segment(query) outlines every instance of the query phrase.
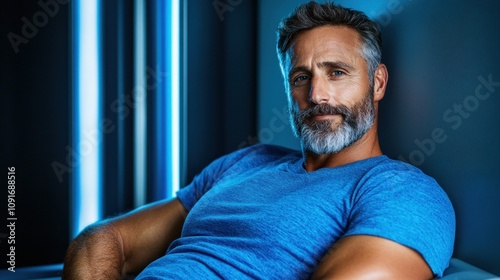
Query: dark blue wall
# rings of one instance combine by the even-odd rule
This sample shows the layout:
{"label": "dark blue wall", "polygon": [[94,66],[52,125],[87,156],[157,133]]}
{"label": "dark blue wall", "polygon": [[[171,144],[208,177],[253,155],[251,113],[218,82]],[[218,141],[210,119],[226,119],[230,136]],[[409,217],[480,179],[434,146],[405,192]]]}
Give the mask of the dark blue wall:
{"label": "dark blue wall", "polygon": [[204,167],[217,157],[248,145],[256,143],[255,135],[256,119],[255,98],[256,86],[256,49],[254,44],[256,40],[256,1],[218,1],[190,0],[188,4],[187,43],[187,87],[188,95],[186,116],[187,120],[187,139],[181,139],[187,141],[186,176],[187,183]]}
{"label": "dark blue wall", "polygon": [[[472,2],[419,0],[347,1],[336,2],[352,8],[362,10],[377,21],[382,28],[384,43],[384,61],[390,70],[389,87],[380,109],[380,135],[383,151],[391,157],[403,159],[417,166],[436,178],[449,195],[457,213],[457,228],[455,256],[481,268],[500,274],[500,173],[500,146],[496,142],[500,137],[500,115],[497,110],[500,104],[500,22],[497,17],[500,2],[492,0],[481,0]],[[292,135],[283,116],[286,103],[281,75],[275,53],[275,31],[279,21],[297,5],[306,1],[295,0],[291,1],[260,1],[258,18],[259,30],[259,72],[259,114],[258,131],[261,141],[297,148],[299,144]]]}
{"label": "dark blue wall", "polygon": [[[67,155],[66,147],[71,144],[69,125],[70,121],[69,68],[69,5],[63,3],[48,16],[35,1],[20,1],[4,1],[0,10],[1,25],[0,62],[0,176],[3,180],[0,198],[0,219],[2,223],[0,230],[0,253],[1,257],[0,270],[12,266],[5,261],[11,245],[15,245],[16,267],[56,263],[62,262],[69,239],[69,180],[67,176],[59,180],[51,166],[54,161],[64,162]],[[8,244],[7,236],[11,235],[7,227],[7,169],[10,165],[16,168],[15,244]],[[9,39],[9,33],[15,40],[13,45]],[[37,19],[33,21],[35,15],[39,15]]]}

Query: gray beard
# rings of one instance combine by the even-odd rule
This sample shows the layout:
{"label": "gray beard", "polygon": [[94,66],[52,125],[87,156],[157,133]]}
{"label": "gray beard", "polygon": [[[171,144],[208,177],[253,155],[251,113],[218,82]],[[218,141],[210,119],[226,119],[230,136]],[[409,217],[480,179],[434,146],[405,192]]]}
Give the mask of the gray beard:
{"label": "gray beard", "polygon": [[[304,150],[317,154],[325,154],[336,153],[345,148],[351,145],[358,140],[370,129],[374,122],[375,118],[375,109],[373,101],[373,90],[371,90],[361,102],[355,104],[351,109],[344,105],[333,106],[326,104],[322,104],[307,108],[303,110],[297,110],[295,107],[290,109],[290,115],[293,132],[301,141]],[[319,114],[339,114],[343,117],[340,124],[334,125],[333,121],[328,120],[320,121],[311,121],[310,118]]]}

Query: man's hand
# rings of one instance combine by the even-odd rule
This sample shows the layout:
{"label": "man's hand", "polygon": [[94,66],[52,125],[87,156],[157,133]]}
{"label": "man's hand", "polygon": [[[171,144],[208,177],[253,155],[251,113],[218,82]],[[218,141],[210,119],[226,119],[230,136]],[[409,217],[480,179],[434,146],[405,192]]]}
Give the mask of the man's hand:
{"label": "man's hand", "polygon": [[162,201],[145,206],[123,216],[97,223],[86,228],[71,244],[66,255],[63,272],[63,279],[117,279],[125,275],[139,273],[151,262],[164,254],[172,241],[179,237],[187,212],[178,199],[168,201]]}

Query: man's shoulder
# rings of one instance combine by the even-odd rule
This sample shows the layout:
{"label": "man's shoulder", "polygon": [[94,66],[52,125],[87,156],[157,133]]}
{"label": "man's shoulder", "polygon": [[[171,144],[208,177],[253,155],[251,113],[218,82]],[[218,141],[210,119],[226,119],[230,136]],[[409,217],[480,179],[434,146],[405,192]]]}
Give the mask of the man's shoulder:
{"label": "man's shoulder", "polygon": [[392,182],[410,182],[414,183],[430,185],[434,187],[439,187],[439,185],[433,177],[425,173],[419,168],[415,166],[405,162],[395,159],[390,158],[386,156],[384,156],[365,174],[366,178],[372,179],[369,181]]}
{"label": "man's shoulder", "polygon": [[445,191],[439,183],[431,174],[427,174],[419,168],[408,163],[388,158],[367,172],[361,181],[362,183],[359,187],[370,193],[377,193],[388,198],[397,197],[396,203],[402,203],[401,197],[407,197],[412,198],[407,200],[409,205],[426,204],[430,205],[434,204],[443,207],[444,211],[452,212],[451,203]]}
{"label": "man's shoulder", "polygon": [[423,174],[425,175],[421,169],[415,166],[403,161],[396,159],[391,158],[385,155],[379,157],[376,163],[373,167],[376,171],[384,173],[386,172],[391,173],[412,173]]}

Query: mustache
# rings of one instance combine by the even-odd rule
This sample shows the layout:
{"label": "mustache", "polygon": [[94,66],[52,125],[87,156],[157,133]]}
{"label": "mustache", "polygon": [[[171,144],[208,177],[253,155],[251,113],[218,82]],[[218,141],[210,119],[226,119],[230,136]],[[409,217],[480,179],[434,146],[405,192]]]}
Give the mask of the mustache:
{"label": "mustache", "polygon": [[347,106],[343,105],[338,105],[334,106],[327,104],[323,103],[323,104],[314,105],[314,106],[301,110],[298,112],[298,116],[299,120],[303,121],[310,118],[320,115],[332,115],[337,114],[341,115],[344,119],[348,118],[351,114],[351,111]]}

